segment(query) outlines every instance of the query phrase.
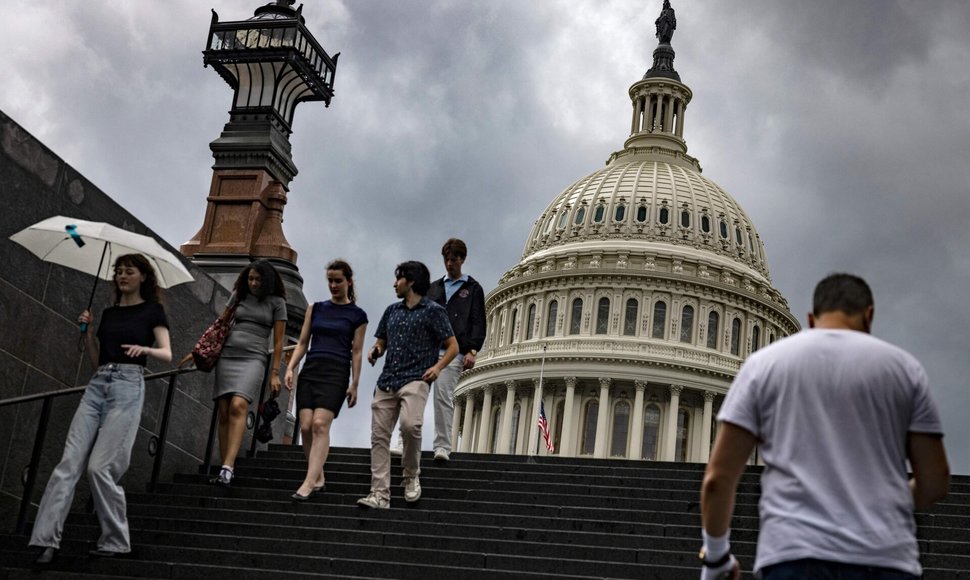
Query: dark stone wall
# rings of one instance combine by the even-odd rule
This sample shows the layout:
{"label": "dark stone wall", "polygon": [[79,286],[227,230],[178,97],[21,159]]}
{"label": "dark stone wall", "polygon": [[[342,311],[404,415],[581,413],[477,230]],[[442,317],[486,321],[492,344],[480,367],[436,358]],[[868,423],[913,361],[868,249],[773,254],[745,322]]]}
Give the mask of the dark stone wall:
{"label": "dark stone wall", "polygon": [[[0,110],[0,399],[84,385],[94,369],[80,349],[76,318],[86,305],[95,278],[63,267],[47,264],[8,238],[11,234],[55,214],[108,223],[142,234],[158,236]],[[195,372],[178,377],[161,481],[170,480],[173,472],[193,471],[202,463],[212,410],[212,375]],[[23,489],[20,479],[29,461],[42,403],[38,402],[0,408],[0,525],[12,528]],[[171,328],[174,363],[190,348],[226,302],[229,293],[191,263],[185,262],[197,281],[165,290],[165,305]],[[153,458],[149,453],[150,439],[159,433],[166,382],[157,379],[146,384],[146,400],[130,469],[123,481],[125,488],[143,490],[150,478]],[[80,396],[59,397],[54,405],[33,502],[39,501],[52,468],[61,456],[67,430]],[[96,319],[111,299],[110,284],[101,282],[93,306]],[[75,498],[75,506],[88,500],[87,484],[83,477]],[[172,366],[149,359],[149,371],[166,370]],[[178,254],[177,249],[159,239],[163,246]]]}

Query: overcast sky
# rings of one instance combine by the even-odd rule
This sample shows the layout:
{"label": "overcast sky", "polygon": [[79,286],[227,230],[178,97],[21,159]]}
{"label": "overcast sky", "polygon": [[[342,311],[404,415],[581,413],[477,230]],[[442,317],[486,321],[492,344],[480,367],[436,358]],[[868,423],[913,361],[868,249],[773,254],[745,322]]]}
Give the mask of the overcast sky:
{"label": "overcast sky", "polygon": [[[874,334],[912,351],[926,366],[943,418],[953,471],[970,474],[970,415],[967,284],[970,273],[970,33],[970,11],[963,0],[918,2],[818,0],[810,2],[676,1],[675,66],[695,96],[685,114],[685,140],[707,175],[733,195],[750,215],[766,244],[773,283],[787,298],[797,319],[804,320],[814,282],[831,271],[850,270],[869,279],[877,304]],[[292,146],[299,174],[291,184],[283,230],[298,253],[309,301],[328,299],[322,265],[337,256],[350,260],[357,270],[357,292],[374,328],[385,306],[393,300],[392,268],[404,259],[421,259],[441,275],[440,244],[451,235],[465,239],[471,249],[465,268],[490,291],[504,272],[518,261],[531,224],[557,194],[577,179],[600,168],[628,135],[632,108],[626,90],[650,67],[660,0],[415,1],[379,0],[312,0],[304,8],[307,25],[330,55],[340,51],[333,104],[304,103],[296,109]],[[224,21],[249,18],[258,2],[206,0],[151,2],[0,0],[0,108],[175,247],[195,235],[203,220],[212,162],[209,146],[227,120],[232,91],[216,73],[201,64],[212,7]],[[359,407],[341,414],[333,429],[334,445],[368,446],[370,387],[377,375],[370,369],[363,376]]]}

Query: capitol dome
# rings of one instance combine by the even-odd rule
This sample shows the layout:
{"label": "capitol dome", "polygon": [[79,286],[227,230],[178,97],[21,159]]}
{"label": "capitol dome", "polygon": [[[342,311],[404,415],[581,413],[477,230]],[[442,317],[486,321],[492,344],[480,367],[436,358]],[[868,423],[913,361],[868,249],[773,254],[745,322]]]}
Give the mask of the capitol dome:
{"label": "capitol dome", "polygon": [[[488,328],[486,345],[473,369],[464,373],[456,388],[454,430],[458,450],[488,453],[538,454],[707,462],[714,436],[716,411],[745,357],[762,346],[799,330],[784,298],[772,285],[764,245],[749,217],[733,197],[701,173],[699,162],[688,154],[683,136],[685,111],[693,95],[673,68],[672,27],[661,36],[658,22],[659,43],[652,68],[629,89],[634,115],[624,148],[610,155],[605,167],[578,180],[556,196],[536,220],[526,240],[521,260],[507,271],[486,299]],[[547,420],[553,451],[547,450],[535,424],[541,408]]]}

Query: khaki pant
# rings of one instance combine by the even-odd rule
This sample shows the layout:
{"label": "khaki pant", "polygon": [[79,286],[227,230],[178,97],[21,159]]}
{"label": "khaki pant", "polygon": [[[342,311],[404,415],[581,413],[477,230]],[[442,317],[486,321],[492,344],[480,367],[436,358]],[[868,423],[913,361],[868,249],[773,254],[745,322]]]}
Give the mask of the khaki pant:
{"label": "khaki pant", "polygon": [[424,411],[430,389],[429,385],[422,381],[412,381],[396,391],[384,391],[376,389],[372,403],[371,466],[372,476],[371,493],[383,498],[390,499],[390,461],[389,444],[394,425],[400,418],[400,423],[403,448],[402,463],[404,477],[418,476],[420,472],[420,460],[423,420]]}

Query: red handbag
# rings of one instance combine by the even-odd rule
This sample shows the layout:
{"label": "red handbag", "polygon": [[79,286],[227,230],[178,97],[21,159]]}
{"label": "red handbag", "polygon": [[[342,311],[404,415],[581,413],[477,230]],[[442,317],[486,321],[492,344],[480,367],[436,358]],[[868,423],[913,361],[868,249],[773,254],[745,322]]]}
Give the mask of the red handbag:
{"label": "red handbag", "polygon": [[234,324],[235,305],[229,308],[205,330],[191,352],[192,358],[197,369],[204,372],[209,372],[215,367],[227,338]]}

